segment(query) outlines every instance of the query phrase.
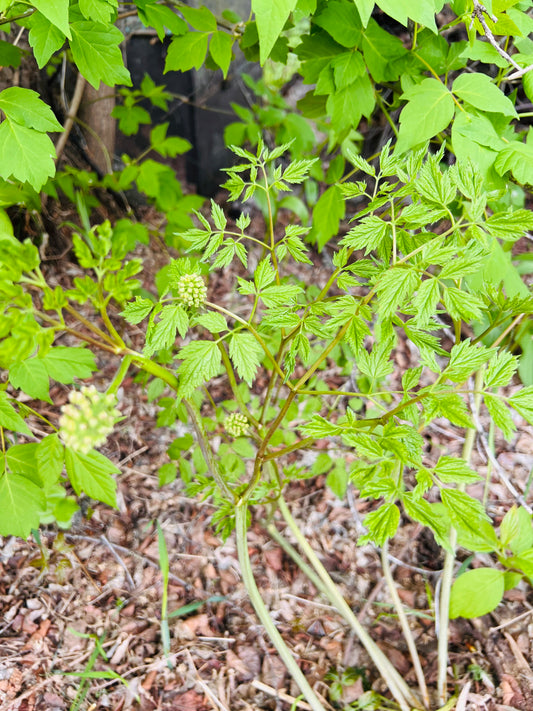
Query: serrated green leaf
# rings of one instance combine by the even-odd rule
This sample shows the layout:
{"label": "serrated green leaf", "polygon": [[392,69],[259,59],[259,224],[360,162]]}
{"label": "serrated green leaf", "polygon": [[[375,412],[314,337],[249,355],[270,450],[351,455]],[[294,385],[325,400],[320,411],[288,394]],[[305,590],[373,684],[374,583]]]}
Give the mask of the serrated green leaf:
{"label": "serrated green leaf", "polygon": [[372,251],[378,249],[381,245],[391,234],[391,225],[377,216],[371,215],[362,219],[358,225],[352,228],[341,241],[341,244],[357,249],[365,249],[365,256]]}
{"label": "serrated green leaf", "polygon": [[291,305],[299,294],[302,293],[302,288],[295,285],[286,284],[278,286],[269,286],[261,292],[261,298],[267,307],[273,307],[285,305]]}
{"label": "serrated green leaf", "polygon": [[86,19],[93,20],[105,24],[111,21],[117,11],[118,5],[117,0],[79,0],[79,7],[80,11]]}
{"label": "serrated green leaf", "polygon": [[464,399],[457,393],[442,392],[444,393],[435,393],[434,395],[423,400],[424,414],[426,423],[440,416],[446,417],[451,423],[460,427],[471,428],[475,428],[470,416]]}
{"label": "serrated green leaf", "polygon": [[492,356],[492,351],[484,346],[471,344],[470,339],[466,339],[459,344],[453,346],[450,355],[450,360],[448,365],[444,372],[447,377],[454,382],[461,383],[466,381],[472,372],[476,370],[488,360]]}
{"label": "serrated green leaf", "polygon": [[456,579],[451,588],[450,607],[450,618],[454,620],[458,617],[473,618],[487,614],[496,608],[501,602],[504,591],[504,571],[488,568],[478,568],[464,573]]}
{"label": "serrated green leaf", "polygon": [[73,383],[75,378],[84,379],[89,378],[93,372],[97,370],[96,362],[92,352],[86,348],[71,347],[65,346],[58,346],[49,349],[45,356],[41,358],[46,368],[49,377],[54,380],[63,384],[69,384]]}
{"label": "serrated green leaf", "polygon": [[452,90],[454,94],[473,106],[484,111],[496,112],[516,118],[517,114],[512,102],[491,80],[486,74],[470,72],[464,72],[455,79],[452,86]]}
{"label": "serrated green leaf", "polygon": [[481,477],[476,472],[470,468],[464,460],[459,458],[447,456],[441,456],[438,461],[434,471],[440,480],[445,483],[454,483],[467,484],[479,481]]}
{"label": "serrated green leaf", "polygon": [[359,44],[361,37],[361,24],[358,12],[353,4],[342,2],[335,0],[330,0],[321,12],[312,19],[314,23],[325,30],[336,42],[345,47],[354,48]]}
{"label": "serrated green leaf", "polygon": [[6,180],[13,178],[29,184],[38,192],[47,180],[55,174],[55,167],[54,158],[56,157],[54,145],[46,134],[26,127],[5,119],[0,125],[0,176]]}
{"label": "serrated green leaf", "polygon": [[485,221],[484,226],[493,236],[508,241],[515,241],[521,237],[529,230],[533,229],[533,215],[530,210],[522,209],[512,211],[497,213],[491,216]]}
{"label": "serrated green leaf", "polygon": [[408,515],[416,521],[430,528],[434,535],[436,543],[442,547],[445,551],[453,552],[449,540],[450,521],[445,509],[440,503],[436,503],[430,504],[427,500],[417,497],[411,492],[406,492],[402,500],[403,504]]}
{"label": "serrated green leaf", "polygon": [[423,327],[427,325],[431,317],[435,315],[438,303],[440,299],[440,292],[438,279],[432,278],[428,278],[421,283],[413,299],[413,305],[415,309],[415,322],[418,327]]}
{"label": "serrated green leaf", "polygon": [[149,356],[153,355],[157,351],[172,346],[176,338],[177,331],[183,339],[189,329],[189,318],[185,310],[178,304],[170,304],[163,307],[159,314],[159,321],[150,325],[147,335],[144,353]]}
{"label": "serrated green leaf", "polygon": [[262,349],[253,335],[249,333],[240,331],[233,334],[229,343],[229,355],[239,375],[250,387],[254,379],[261,361]]}
{"label": "serrated green leaf", "polygon": [[453,117],[455,105],[451,94],[444,83],[432,78],[426,78],[421,83],[414,86],[404,93],[403,98],[409,101],[400,114],[400,128],[396,151],[401,153],[430,139],[448,127]]}
{"label": "serrated green leaf", "polygon": [[274,281],[275,277],[275,273],[269,257],[267,257],[260,262],[257,267],[254,274],[254,281],[256,289],[260,291],[264,289]]}
{"label": "serrated green leaf", "polygon": [[5,114],[8,119],[22,126],[42,132],[52,132],[62,131],[63,128],[54,115],[51,109],[45,102],[41,100],[37,92],[28,89],[17,87],[9,87],[0,92],[0,108]]}
{"label": "serrated green leaf", "polygon": [[228,326],[225,317],[220,313],[210,311],[195,318],[197,323],[213,334],[217,334],[228,330]]}
{"label": "serrated green leaf", "polygon": [[529,424],[533,424],[533,386],[529,386],[524,388],[510,397],[509,401],[511,405]]}
{"label": "serrated green leaf", "polygon": [[309,236],[310,240],[316,244],[320,251],[333,235],[337,234],[339,228],[340,220],[345,216],[345,204],[342,195],[338,186],[331,186],[322,194],[313,210],[313,216],[312,220],[313,228]]}
{"label": "serrated green leaf", "polygon": [[507,351],[501,351],[491,360],[487,369],[484,375],[484,379],[486,387],[503,387],[509,385],[518,366],[518,358]]}
{"label": "serrated green leaf", "polygon": [[4,474],[0,479],[0,501],[2,501],[2,512],[0,516],[0,535],[5,536],[12,535],[27,539],[33,529],[37,529],[39,525],[39,516],[45,507],[45,500],[43,492],[31,481],[26,477],[15,474]]}
{"label": "serrated green leaf", "polygon": [[227,221],[226,217],[221,207],[213,200],[211,200],[211,215],[214,223],[217,228],[222,231],[226,228]]}
{"label": "serrated green leaf", "polygon": [[135,301],[127,304],[124,310],[121,314],[129,324],[138,324],[149,315],[154,306],[154,302],[148,299],[139,296],[135,296]]}
{"label": "serrated green leaf", "polygon": [[408,54],[399,37],[394,36],[382,29],[374,19],[370,19],[363,34],[361,44],[366,65],[375,82],[397,81],[402,70],[402,58]]}
{"label": "serrated green leaf", "polygon": [[31,431],[23,420],[11,404],[6,393],[0,390],[0,426],[15,432],[19,432],[27,435],[31,435]]}
{"label": "serrated green leaf", "polygon": [[168,28],[174,36],[182,35],[188,32],[187,24],[169,7],[147,0],[137,0],[136,5],[138,9],[139,18],[145,26],[156,30],[159,39],[162,43],[166,37],[165,28]]}
{"label": "serrated green leaf", "polygon": [[363,521],[364,525],[368,528],[368,533],[362,536],[358,540],[358,545],[362,545],[368,542],[371,542],[378,546],[382,546],[386,540],[394,536],[398,527],[400,516],[400,512],[397,506],[392,503],[386,503],[376,510],[366,515]]}
{"label": "serrated green leaf", "polygon": [[379,313],[382,318],[387,318],[397,311],[396,310],[404,305],[406,299],[410,298],[419,283],[419,277],[416,271],[413,269],[402,267],[394,267],[383,274],[377,284],[377,288],[379,296]]}
{"label": "serrated green leaf", "polygon": [[453,287],[446,287],[443,293],[443,302],[451,317],[456,320],[464,320],[468,322],[480,320],[484,306],[483,302],[478,297],[463,290]]}
{"label": "serrated green leaf", "polygon": [[179,380],[179,386],[178,395],[182,397],[189,397],[199,385],[217,375],[219,371],[221,362],[221,354],[215,342],[200,340],[191,342],[180,350],[177,357],[183,360],[178,370]]}
{"label": "serrated green leaf", "polygon": [[424,1],[414,3],[410,0],[377,0],[378,5],[387,15],[391,16],[406,27],[409,18],[423,26],[428,28],[435,32],[437,31],[435,20],[435,13],[442,8],[443,2],[437,3]]}
{"label": "serrated green leaf", "polygon": [[317,159],[307,160],[297,160],[290,163],[283,173],[282,180],[289,183],[295,184],[299,184],[304,181],[307,176],[312,165],[315,163]]}
{"label": "serrated green leaf", "polygon": [[107,504],[113,508],[117,508],[116,495],[117,484],[111,474],[116,474],[121,472],[112,462],[99,452],[92,451],[87,454],[83,454],[66,447],[65,452],[65,464],[67,473],[72,486],[78,496],[83,492],[90,497]]}
{"label": "serrated green leaf", "polygon": [[117,84],[131,85],[131,78],[129,72],[124,66],[122,55],[119,45],[124,38],[119,29],[113,26],[85,20],[71,23],[72,36],[70,44],[74,61],[81,73],[94,88],[98,89],[101,82],[111,87]]}
{"label": "serrated green leaf", "polygon": [[14,388],[20,389],[25,393],[35,399],[39,399],[51,403],[49,392],[49,379],[47,370],[42,360],[34,357],[25,360],[15,364],[11,368],[9,372],[9,379]]}
{"label": "serrated green leaf", "polygon": [[503,176],[510,170],[515,179],[520,183],[529,185],[533,184],[533,146],[528,143],[523,143],[519,141],[514,141],[503,146],[497,155],[494,166],[498,174]]}
{"label": "serrated green leaf", "polygon": [[442,502],[446,508],[453,524],[468,531],[477,532],[480,524],[483,520],[490,521],[488,516],[482,503],[465,492],[452,489],[442,489],[440,491]]}
{"label": "serrated green leaf", "polygon": [[315,414],[310,422],[300,428],[303,434],[307,437],[314,437],[318,439],[338,435],[342,433],[342,427],[332,423],[321,416]]}

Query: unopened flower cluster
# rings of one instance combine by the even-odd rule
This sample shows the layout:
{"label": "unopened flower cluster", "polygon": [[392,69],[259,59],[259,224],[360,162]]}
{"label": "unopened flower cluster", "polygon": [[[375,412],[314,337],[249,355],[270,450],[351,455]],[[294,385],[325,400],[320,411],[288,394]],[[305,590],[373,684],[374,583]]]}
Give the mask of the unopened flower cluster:
{"label": "unopened flower cluster", "polygon": [[199,307],[205,302],[207,294],[207,289],[203,279],[200,274],[185,274],[179,278],[177,285],[178,298],[188,307]]}
{"label": "unopened flower cluster", "polygon": [[92,449],[104,443],[107,437],[112,431],[117,420],[122,415],[115,406],[117,398],[112,394],[99,393],[94,386],[84,386],[78,391],[71,391],[69,395],[69,403],[62,407],[59,422],[61,439],[69,447],[81,453],[86,454]]}
{"label": "unopened flower cluster", "polygon": [[247,434],[249,427],[248,419],[240,413],[232,413],[224,420],[224,428],[229,435],[233,437],[238,437]]}

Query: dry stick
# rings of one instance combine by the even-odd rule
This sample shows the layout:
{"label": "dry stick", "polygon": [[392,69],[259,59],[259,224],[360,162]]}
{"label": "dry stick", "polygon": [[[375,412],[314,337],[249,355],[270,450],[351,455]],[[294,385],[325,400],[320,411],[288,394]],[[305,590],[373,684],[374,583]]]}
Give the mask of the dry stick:
{"label": "dry stick", "polygon": [[388,540],[382,545],[381,556],[382,567],[387,586],[394,604],[410,654],[424,704],[428,710],[430,706],[430,699],[423,671],[418,653],[411,629],[394,581],[389,562],[388,555]]}
{"label": "dry stick", "polygon": [[[484,17],[484,13],[489,14],[485,7],[478,0],[474,0],[474,9],[472,15],[472,24],[474,19],[476,17],[484,29],[485,35],[490,43],[500,55],[513,65],[517,70],[522,71],[522,69],[504,49],[497,42]],[[491,17],[495,22],[498,18]]]}
{"label": "dry stick", "polygon": [[82,100],[86,82],[86,80],[79,71],[77,78],[74,93],[64,126],[64,130],[60,137],[56,146],[56,160],[58,163],[64,150],[74,123],[75,118],[79,109]]}

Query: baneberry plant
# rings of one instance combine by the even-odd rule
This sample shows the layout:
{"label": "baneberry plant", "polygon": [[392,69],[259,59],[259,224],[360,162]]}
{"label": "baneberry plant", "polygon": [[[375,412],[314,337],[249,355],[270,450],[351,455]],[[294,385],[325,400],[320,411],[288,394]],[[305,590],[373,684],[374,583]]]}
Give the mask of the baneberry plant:
{"label": "baneberry plant", "polygon": [[[397,531],[403,515],[429,528],[446,555],[439,601],[439,703],[447,697],[447,622],[450,616],[477,616],[496,607],[508,587],[533,578],[530,561],[533,541],[530,511],[512,507],[497,531],[483,503],[468,493],[468,486],[481,480],[472,463],[476,421],[482,411],[509,440],[517,428],[511,410],[533,423],[533,387],[505,389],[514,379],[520,357],[508,349],[514,329],[533,312],[532,296],[507,298],[503,283],[490,265],[496,251],[520,238],[533,224],[532,214],[523,209],[490,210],[476,170],[468,163],[442,168],[442,153],[429,155],[426,146],[401,160],[384,147],[376,167],[355,154],[350,158],[363,179],[341,181],[337,187],[347,200],[364,199],[364,207],[355,214],[352,227],[333,248],[330,272],[320,284],[313,283],[313,256],[303,240],[308,228],[275,224],[271,204],[306,181],[312,160],[282,162],[288,146],[268,150],[261,141],[255,154],[235,147],[240,163],[228,169],[227,188],[232,199],[248,200],[260,191],[267,206],[266,234],[250,233],[250,219],[244,212],[233,226],[213,201],[210,220],[198,212],[199,226],[181,235],[191,256],[170,261],[157,277],[157,293],[140,292],[140,261],[130,258],[108,222],[75,239],[74,251],[86,274],[65,291],[48,287],[36,247],[2,236],[0,293],[5,324],[0,345],[1,366],[9,372],[0,402],[4,464],[0,494],[8,503],[0,521],[0,533],[27,536],[48,509],[57,489],[67,486],[114,506],[116,466],[96,450],[118,418],[114,395],[130,368],[142,369],[161,402],[161,423],[186,422],[195,438],[181,438],[168,451],[179,463],[189,493],[212,497],[219,509],[213,520],[222,536],[235,532],[244,583],[262,623],[313,710],[323,708],[272,621],[255,583],[246,540],[251,513],[258,503],[269,512],[267,527],[280,540],[274,524],[281,514],[302,553],[286,540],[284,546],[358,635],[402,711],[434,707],[387,563],[387,542]],[[292,517],[284,495],[292,480],[314,475],[298,464],[299,454],[320,440],[330,443],[321,453],[320,470],[339,497],[351,483],[361,498],[377,502],[363,522],[368,532],[357,543],[371,542],[383,549],[384,570],[413,659],[420,690],[412,690],[358,621]],[[102,349],[119,363],[106,395],[88,387],[73,391],[58,420],[52,420],[16,400],[18,390],[37,400],[49,400],[49,379],[68,385],[87,378],[97,369],[91,349]],[[462,458],[443,454],[435,460],[424,455],[424,429],[438,417],[466,431]],[[494,567],[472,568],[453,584],[455,547],[493,554]],[[236,264],[241,270],[223,304],[209,299],[209,274]],[[394,353],[401,337],[410,340],[414,356],[398,387],[390,388]],[[232,398],[216,405],[210,395],[210,381],[224,374]],[[132,348],[125,323],[147,327],[143,350]],[[346,380],[340,389],[331,388],[324,374],[328,366]],[[65,332],[79,340],[81,348],[55,345],[57,335]],[[123,326],[114,325],[108,309],[112,300],[122,308]],[[42,439],[31,434],[37,417],[50,433]],[[492,331],[498,333],[489,347],[482,342]],[[214,448],[212,434],[222,435],[222,442]],[[468,329],[479,323],[478,336]]]}

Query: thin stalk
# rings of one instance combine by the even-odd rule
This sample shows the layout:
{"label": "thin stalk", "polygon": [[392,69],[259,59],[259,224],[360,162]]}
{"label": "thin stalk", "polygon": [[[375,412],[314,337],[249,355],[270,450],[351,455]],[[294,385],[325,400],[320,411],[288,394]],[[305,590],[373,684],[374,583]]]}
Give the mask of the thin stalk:
{"label": "thin stalk", "polygon": [[325,708],[309,684],[288,647],[277,629],[261,596],[254,578],[248,549],[247,532],[247,523],[248,507],[245,503],[241,503],[236,506],[235,512],[237,549],[242,578],[250,600],[259,619],[263,625],[269,637],[289,672],[307,700],[313,711],[325,711]]}
{"label": "thin stalk", "polygon": [[127,354],[122,360],[118,369],[110,385],[107,390],[107,393],[116,394],[119,388],[126,376],[133,359],[133,356]]}
{"label": "thin stalk", "polygon": [[381,559],[382,567],[386,583],[399,619],[400,625],[410,653],[422,698],[425,707],[429,710],[430,704],[430,699],[423,670],[410,626],[396,587],[391,570],[388,557],[388,541],[385,541],[381,551]]}
{"label": "thin stalk", "polygon": [[[451,552],[446,551],[441,581],[441,591],[439,603],[438,660],[437,689],[439,702],[442,707],[447,702],[447,677],[448,655],[449,621],[449,607],[455,560],[455,549],[457,542],[457,531],[451,526],[449,538]],[[468,429],[465,435],[462,457],[468,465],[471,460],[476,434],[476,429]],[[474,390],[474,409],[479,412],[481,402],[484,370],[484,365],[476,372]],[[458,490],[464,490],[464,485],[459,485]]]}
{"label": "thin stalk", "polygon": [[418,700],[400,675],[385,655],[366,631],[344,599],[337,587],[329,575],[305,537],[301,532],[293,518],[284,499],[281,495],[277,502],[282,515],[312,566],[322,581],[328,598],[354,631],[370,656],[402,711],[411,711],[420,707]]}

